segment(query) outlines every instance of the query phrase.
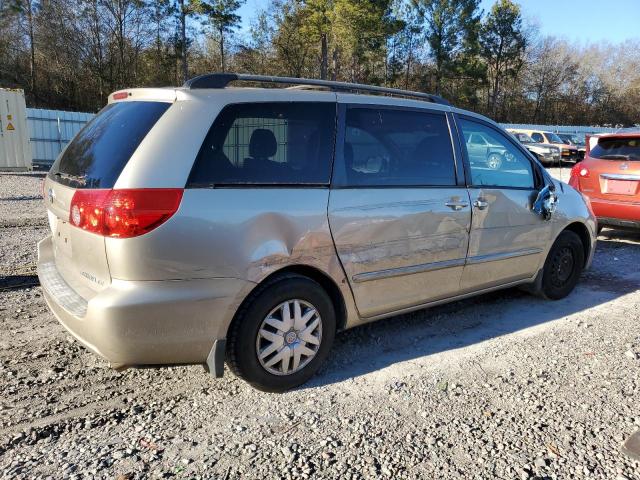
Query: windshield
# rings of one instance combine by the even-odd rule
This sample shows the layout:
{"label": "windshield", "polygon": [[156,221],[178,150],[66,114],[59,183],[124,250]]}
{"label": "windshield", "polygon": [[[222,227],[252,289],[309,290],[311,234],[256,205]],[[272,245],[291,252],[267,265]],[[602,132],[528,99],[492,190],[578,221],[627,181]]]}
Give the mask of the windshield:
{"label": "windshield", "polygon": [[557,134],[548,132],[550,133],[546,133],[546,135],[550,142],[554,143],[558,143],[562,144],[565,143]]}
{"label": "windshield", "polygon": [[558,136],[567,143],[573,145],[579,146],[583,146],[585,145],[584,138],[581,140],[579,136],[575,135],[567,134],[559,134]]}
{"label": "windshield", "polygon": [[52,167],[48,175],[57,182],[76,188],[112,188],[132,155],[144,138],[162,115],[169,107],[171,103],[143,101],[131,101],[109,104],[104,108],[78,133]]}
{"label": "windshield", "polygon": [[633,137],[631,138],[600,138],[596,146],[591,150],[590,155],[592,158],[616,160],[640,160],[640,137]]}
{"label": "windshield", "polygon": [[571,139],[574,144],[578,146],[585,146],[585,141],[584,137],[574,136],[572,136]]}
{"label": "windshield", "polygon": [[534,143],[532,139],[529,135],[522,133],[516,133],[514,134],[519,141],[524,144],[529,143]]}

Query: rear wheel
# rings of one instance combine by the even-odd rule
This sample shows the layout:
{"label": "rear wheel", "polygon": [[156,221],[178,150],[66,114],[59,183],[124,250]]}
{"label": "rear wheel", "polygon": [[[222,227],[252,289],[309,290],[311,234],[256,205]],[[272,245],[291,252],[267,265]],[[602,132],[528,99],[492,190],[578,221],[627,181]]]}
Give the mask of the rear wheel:
{"label": "rear wheel", "polygon": [[546,298],[554,300],[560,299],[566,297],[576,286],[584,265],[585,254],[583,245],[577,234],[571,231],[564,231],[558,236],[549,253],[544,265],[541,286],[541,294]]}
{"label": "rear wheel", "polygon": [[269,281],[252,294],[232,324],[228,337],[227,361],[230,368],[235,374],[260,390],[272,392],[282,392],[305,383],[316,372],[327,356],[335,335],[336,323],[333,305],[325,290],[316,282],[306,277],[295,275],[286,275]]}

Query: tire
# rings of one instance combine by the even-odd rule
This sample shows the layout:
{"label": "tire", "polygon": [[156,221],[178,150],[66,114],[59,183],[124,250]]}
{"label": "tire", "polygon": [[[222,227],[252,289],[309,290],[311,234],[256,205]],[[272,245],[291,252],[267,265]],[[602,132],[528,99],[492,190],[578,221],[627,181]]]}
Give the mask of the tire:
{"label": "tire", "polygon": [[544,265],[540,290],[541,295],[545,298],[552,300],[558,300],[567,296],[575,287],[579,279],[584,265],[585,253],[583,245],[577,234],[571,231],[563,231],[558,237],[550,250]]}
{"label": "tire", "polygon": [[487,156],[487,167],[493,170],[496,170],[500,168],[502,164],[502,157],[500,154],[496,153],[492,153]]}
{"label": "tire", "polygon": [[[267,392],[283,392],[303,384],[312,377],[327,357],[335,336],[336,328],[336,318],[332,301],[324,289],[312,279],[300,275],[288,274],[271,279],[257,288],[244,303],[230,327],[227,339],[227,363],[232,372],[258,389]],[[305,328],[296,330],[296,326],[288,322],[293,320],[296,301],[300,307],[299,322],[304,322],[304,315],[310,315]],[[283,306],[286,302],[291,315],[286,318]],[[315,325],[317,318],[319,326],[310,331],[308,329]],[[298,369],[294,371],[296,356],[298,360]],[[264,356],[261,361],[259,357],[261,352]],[[277,363],[269,365],[275,358]],[[298,333],[306,335],[298,337]],[[317,314],[313,314],[313,308]]]}

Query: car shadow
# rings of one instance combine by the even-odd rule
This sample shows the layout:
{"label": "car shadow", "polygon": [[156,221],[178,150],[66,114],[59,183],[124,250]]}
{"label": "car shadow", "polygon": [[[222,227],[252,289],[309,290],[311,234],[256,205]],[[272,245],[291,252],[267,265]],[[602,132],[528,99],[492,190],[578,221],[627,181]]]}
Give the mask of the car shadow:
{"label": "car shadow", "polygon": [[[555,321],[603,304],[638,290],[640,283],[640,272],[620,273],[619,265],[609,265],[619,246],[618,234],[626,238],[626,233],[616,233],[598,243],[593,268],[584,273],[574,292],[564,299],[557,301],[548,301],[531,295],[517,288],[503,290],[383,320],[351,329],[337,335],[329,360],[313,379],[301,388],[313,388],[346,380],[380,370],[395,364],[451,350],[465,347],[542,324]],[[631,242],[640,241],[637,235]]]}
{"label": "car shadow", "polygon": [[634,229],[617,229],[606,227],[604,227],[598,237],[598,241],[613,242],[637,243],[640,248],[640,230]]}

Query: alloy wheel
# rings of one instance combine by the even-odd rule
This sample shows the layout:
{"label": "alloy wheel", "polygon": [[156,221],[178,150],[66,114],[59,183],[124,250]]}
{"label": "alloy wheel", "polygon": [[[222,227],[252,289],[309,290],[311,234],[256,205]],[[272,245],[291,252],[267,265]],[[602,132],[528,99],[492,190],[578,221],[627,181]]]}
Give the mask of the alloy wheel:
{"label": "alloy wheel", "polygon": [[282,302],[272,310],[263,320],[260,326],[256,340],[256,353],[261,366],[270,373],[276,375],[290,375],[303,369],[317,354],[322,340],[322,320],[318,311],[312,304],[299,299],[293,299]]}

